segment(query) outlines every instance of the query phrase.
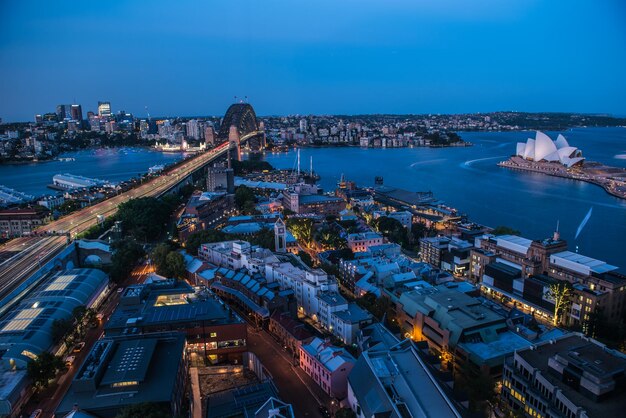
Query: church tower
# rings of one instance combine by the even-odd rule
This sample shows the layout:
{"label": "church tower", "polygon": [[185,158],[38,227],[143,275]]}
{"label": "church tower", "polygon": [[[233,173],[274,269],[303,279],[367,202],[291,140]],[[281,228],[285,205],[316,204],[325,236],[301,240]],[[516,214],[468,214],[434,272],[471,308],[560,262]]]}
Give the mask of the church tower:
{"label": "church tower", "polygon": [[286,243],[286,228],[285,224],[282,219],[283,218],[278,218],[274,225],[275,239],[275,251],[278,252],[283,253],[287,252]]}

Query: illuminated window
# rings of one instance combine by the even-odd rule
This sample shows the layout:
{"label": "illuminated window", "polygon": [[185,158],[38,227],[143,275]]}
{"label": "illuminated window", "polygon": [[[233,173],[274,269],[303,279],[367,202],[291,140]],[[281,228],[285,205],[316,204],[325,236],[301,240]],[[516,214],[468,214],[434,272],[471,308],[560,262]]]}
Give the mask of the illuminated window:
{"label": "illuminated window", "polygon": [[37,359],[37,355],[27,350],[24,350],[20,353],[23,355],[33,360],[35,360]]}
{"label": "illuminated window", "polygon": [[111,384],[111,387],[121,387],[138,385],[140,383],[137,381],[125,381],[121,382],[118,382]]}
{"label": "illuminated window", "polygon": [[215,332],[211,332],[210,335],[211,338],[213,338],[217,337],[217,333]]}

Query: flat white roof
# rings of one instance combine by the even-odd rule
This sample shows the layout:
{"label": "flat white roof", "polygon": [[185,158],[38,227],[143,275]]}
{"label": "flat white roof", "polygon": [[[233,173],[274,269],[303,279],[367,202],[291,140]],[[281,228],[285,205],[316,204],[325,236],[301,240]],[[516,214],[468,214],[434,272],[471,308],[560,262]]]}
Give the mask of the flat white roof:
{"label": "flat white roof", "polygon": [[496,237],[497,245],[504,248],[521,253],[526,254],[532,242],[533,241],[519,236],[513,235],[502,235]]}
{"label": "flat white roof", "polygon": [[619,267],[617,267],[606,263],[606,262],[588,257],[580,254],[569,251],[565,251],[557,253],[551,255],[551,261],[555,264],[564,267],[587,273],[591,271],[599,274],[615,270]]}

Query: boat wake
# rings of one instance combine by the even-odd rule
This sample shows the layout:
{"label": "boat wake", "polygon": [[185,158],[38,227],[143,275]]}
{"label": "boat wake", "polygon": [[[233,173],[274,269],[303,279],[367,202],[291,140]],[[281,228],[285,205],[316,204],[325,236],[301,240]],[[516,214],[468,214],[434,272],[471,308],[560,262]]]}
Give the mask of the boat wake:
{"label": "boat wake", "polygon": [[499,156],[482,158],[478,159],[470,160],[464,162],[460,164],[460,167],[464,168],[468,168],[473,166],[474,164],[478,162],[491,160],[498,159],[505,159],[508,157],[505,155],[503,156]]}
{"label": "boat wake", "polygon": [[410,165],[409,167],[413,168],[413,167],[421,165],[425,165],[430,164],[447,161],[448,160],[441,158],[443,159],[435,159],[422,161],[418,161],[411,164]]}
{"label": "boat wake", "polygon": [[621,159],[626,160],[626,154],[616,154],[613,158],[617,159]]}

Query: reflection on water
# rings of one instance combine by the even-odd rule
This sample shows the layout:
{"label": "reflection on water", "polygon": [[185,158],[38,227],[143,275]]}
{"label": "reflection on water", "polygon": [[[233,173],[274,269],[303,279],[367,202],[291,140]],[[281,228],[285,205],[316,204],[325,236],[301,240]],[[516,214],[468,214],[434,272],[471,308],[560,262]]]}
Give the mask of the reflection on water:
{"label": "reflection on water", "polygon": [[56,174],[67,173],[89,177],[95,177],[116,182],[123,181],[147,172],[149,167],[159,164],[170,164],[183,158],[183,154],[177,153],[164,153],[142,148],[112,148],[108,149],[92,149],[62,154],[60,158],[73,158],[73,161],[51,161],[14,165],[0,165],[0,184],[35,196],[55,193],[45,185],[52,183],[52,176]]}
{"label": "reflection on water", "polygon": [[[301,150],[301,160],[306,161],[313,155],[314,170],[322,176],[321,183],[325,190],[333,190],[342,174],[361,185],[373,186],[375,176],[383,176],[385,184],[416,191],[433,191],[436,197],[468,214],[472,220],[491,226],[507,225],[519,230],[528,238],[538,239],[550,236],[559,220],[561,235],[569,241],[572,250],[578,245],[581,253],[607,261],[626,268],[626,201],[611,196],[598,186],[576,181],[497,167],[497,162],[508,158],[507,153],[515,151],[515,143],[524,141],[534,134],[527,132],[461,133],[464,139],[476,145],[472,147],[444,148],[363,149],[357,147],[341,148],[306,148]],[[620,128],[573,129],[565,133],[569,142],[582,150],[586,158],[612,165],[626,167],[626,160],[613,158],[623,152],[626,141],[626,129]],[[284,154],[267,154],[266,159],[277,168],[292,168],[296,155],[292,151]],[[576,229],[592,205],[595,212],[578,239],[574,241]]]}

